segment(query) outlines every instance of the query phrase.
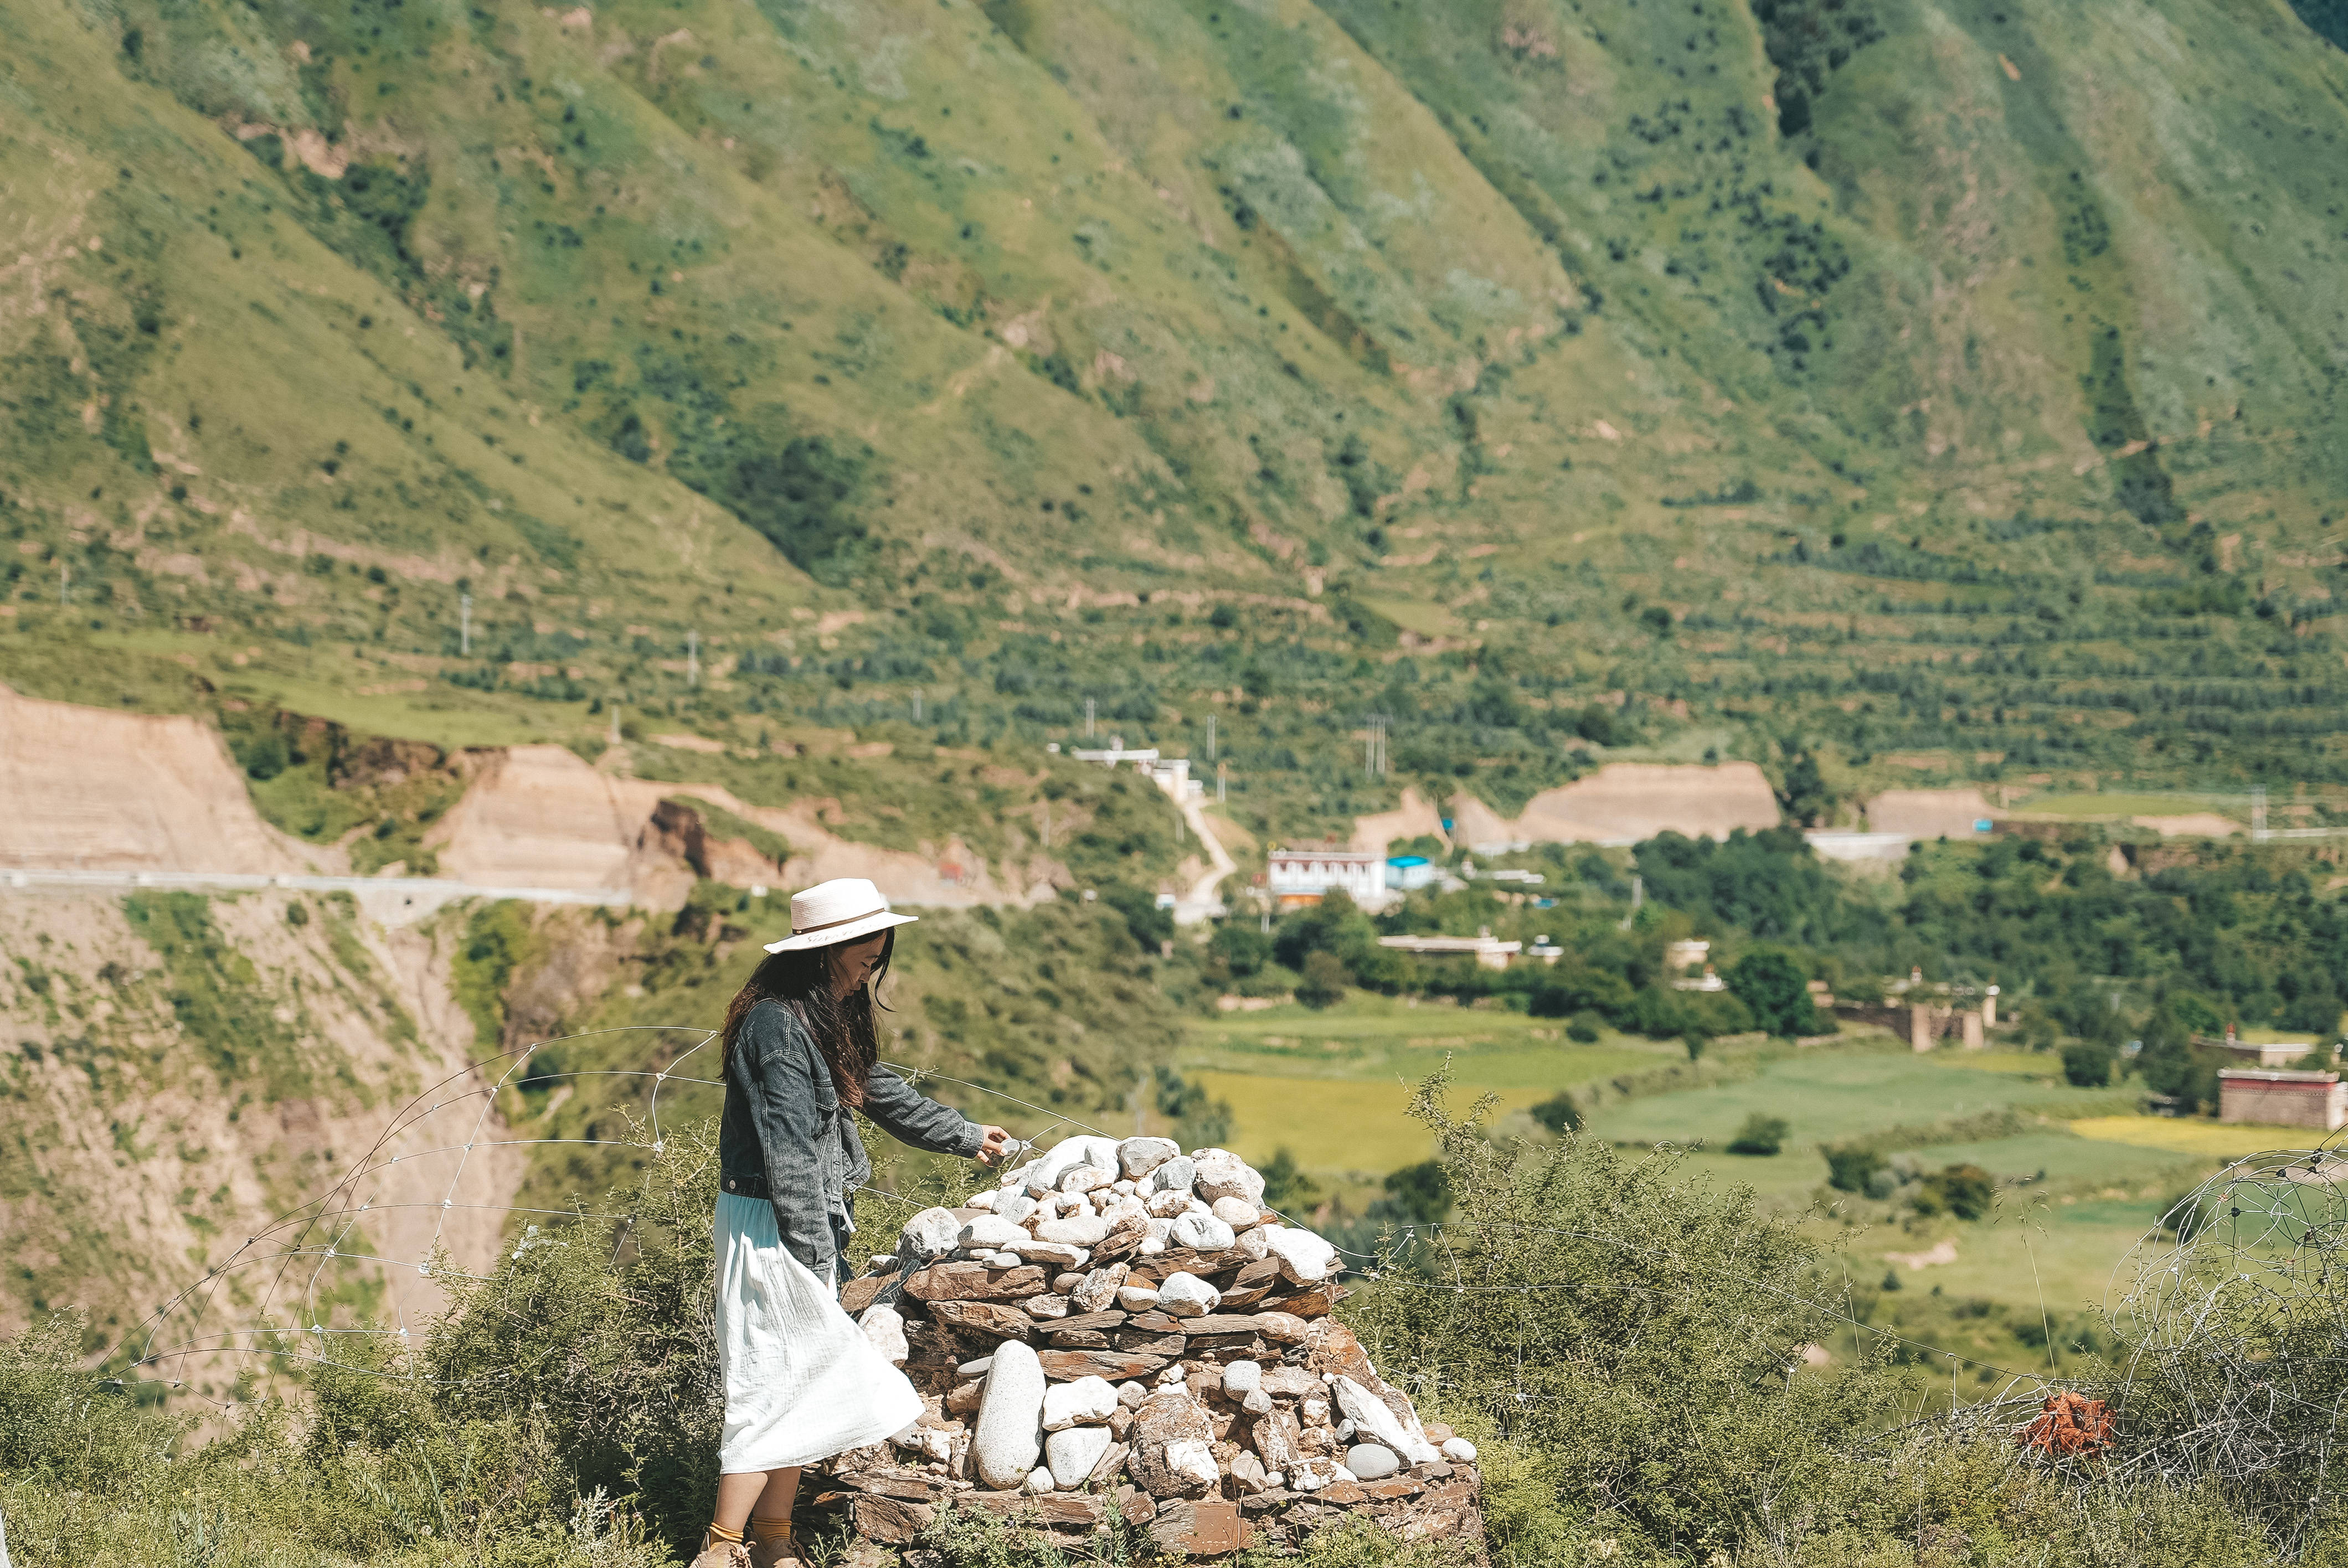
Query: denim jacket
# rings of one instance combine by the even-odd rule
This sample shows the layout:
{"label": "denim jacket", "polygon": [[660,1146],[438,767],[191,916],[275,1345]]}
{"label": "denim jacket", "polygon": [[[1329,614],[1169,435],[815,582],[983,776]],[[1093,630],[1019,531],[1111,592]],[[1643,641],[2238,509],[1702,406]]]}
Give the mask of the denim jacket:
{"label": "denim jacket", "polygon": [[[837,1259],[852,1232],[852,1191],[871,1176],[870,1161],[819,1050],[795,1011],[772,999],[759,1002],[744,1020],[728,1063],[719,1145],[721,1191],[770,1201],[782,1244],[820,1279],[833,1278]],[[981,1144],[980,1129],[958,1112],[922,1095],[888,1069],[876,1066],[869,1075],[863,1112],[901,1141],[928,1152],[973,1157]]]}

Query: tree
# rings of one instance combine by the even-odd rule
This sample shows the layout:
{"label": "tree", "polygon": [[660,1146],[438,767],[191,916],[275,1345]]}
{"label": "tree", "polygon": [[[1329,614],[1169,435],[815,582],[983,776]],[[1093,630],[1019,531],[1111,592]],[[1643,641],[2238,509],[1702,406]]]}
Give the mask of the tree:
{"label": "tree", "polygon": [[1262,1205],[1273,1211],[1294,1215],[1307,1210],[1319,1202],[1322,1194],[1318,1184],[1301,1171],[1289,1147],[1277,1148],[1273,1159],[1260,1171],[1264,1180]]}
{"label": "tree", "polygon": [[1961,1219],[1974,1220],[1988,1214],[1994,1196],[1994,1182],[1978,1164],[1953,1164],[1921,1181],[1914,1203],[1919,1212],[1929,1215],[1947,1212]]}
{"label": "tree", "polygon": [[1323,949],[1306,954],[1302,971],[1302,979],[1294,992],[1297,1000],[1310,1008],[1322,1010],[1343,1000],[1347,976],[1344,964],[1335,955]]}
{"label": "tree", "polygon": [[1774,1156],[1779,1153],[1790,1132],[1790,1125],[1785,1119],[1756,1112],[1750,1114],[1736,1135],[1727,1145],[1727,1153],[1745,1155]]}
{"label": "tree", "polygon": [[1567,1132],[1579,1131],[1582,1125],[1582,1118],[1578,1107],[1569,1093],[1561,1091],[1548,1100],[1532,1106],[1529,1112],[1533,1119],[1554,1135],[1561,1136]]}
{"label": "tree", "polygon": [[1410,1219],[1418,1224],[1434,1224],[1442,1220],[1452,1208],[1453,1195],[1447,1173],[1440,1161],[1431,1160],[1390,1173],[1382,1184],[1395,1207]]}
{"label": "tree", "polygon": [[1218,922],[1208,944],[1210,953],[1221,959],[1234,978],[1250,978],[1258,973],[1272,956],[1272,938],[1245,919],[1227,919]]}
{"label": "tree", "polygon": [[1783,953],[1763,950],[1747,953],[1733,968],[1727,978],[1728,989],[1749,1009],[1757,1026],[1772,1035],[1797,1036],[1818,1033],[1821,1026],[1803,970]]}
{"label": "tree", "polygon": [[2099,1041],[2083,1040],[2064,1046],[2061,1055],[2065,1081],[2074,1086],[2091,1088],[2109,1086],[2115,1057],[2110,1046]]}
{"label": "tree", "polygon": [[1787,817],[1801,826],[1813,826],[1832,805],[1832,798],[1812,753],[1805,748],[1799,749],[1790,741],[1784,745],[1787,756],[1784,782],[1778,792],[1780,804]]}

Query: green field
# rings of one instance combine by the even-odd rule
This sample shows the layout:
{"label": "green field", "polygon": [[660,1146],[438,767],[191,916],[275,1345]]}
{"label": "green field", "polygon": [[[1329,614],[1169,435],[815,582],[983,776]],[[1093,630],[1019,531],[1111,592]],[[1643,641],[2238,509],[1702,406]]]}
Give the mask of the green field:
{"label": "green field", "polygon": [[[1885,1255],[1929,1255],[1947,1242],[1954,1258],[1896,1269],[1920,1297],[1899,1296],[1912,1315],[1944,1298],[1989,1300],[2025,1317],[2041,1304],[2059,1317],[2101,1303],[2115,1272],[2162,1214],[2167,1199],[2207,1175],[2220,1160],[2291,1142],[2290,1132],[2114,1113],[2127,1095],[2066,1086],[2053,1054],[2015,1050],[1913,1052],[1877,1038],[1793,1051],[1719,1050],[1707,1060],[1730,1081],[1637,1093],[1657,1071],[1686,1066],[1679,1045],[1609,1034],[1593,1046],[1566,1043],[1557,1022],[1499,1009],[1406,1004],[1361,994],[1318,1014],[1292,1005],[1190,1022],[1181,1055],[1183,1073],[1231,1110],[1231,1146],[1258,1162],[1284,1148],[1326,1189],[1354,1206],[1375,1194],[1381,1173],[1430,1156],[1433,1140],[1406,1112],[1416,1084],[1447,1065],[1455,1116],[1488,1092],[1496,1122],[1563,1090],[1591,1105],[1586,1132],[1628,1146],[1666,1145],[1690,1178],[1720,1188],[1743,1185],[1786,1210],[1815,1210],[1855,1285],[1872,1287],[1894,1266]],[[1833,1192],[1818,1144],[1921,1129],[1917,1143],[1888,1149],[1926,1173],[1962,1163],[1978,1164],[2000,1184],[1993,1214],[1977,1223],[1921,1216],[1906,1206]],[[1776,1156],[1733,1156],[1725,1146],[1755,1112],[1783,1117],[1792,1131]],[[1937,1142],[1932,1128],[2010,1115],[2011,1134]],[[1501,1132],[1531,1134],[1533,1124],[1518,1115]]]}

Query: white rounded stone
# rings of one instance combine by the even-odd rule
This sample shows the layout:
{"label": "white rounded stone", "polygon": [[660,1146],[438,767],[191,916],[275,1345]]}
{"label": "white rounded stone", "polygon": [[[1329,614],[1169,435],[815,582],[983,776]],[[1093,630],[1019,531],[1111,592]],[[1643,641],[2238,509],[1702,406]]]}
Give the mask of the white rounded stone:
{"label": "white rounded stone", "polygon": [[1018,1240],[1010,1244],[1006,1250],[1027,1261],[1055,1264],[1068,1269],[1079,1268],[1088,1261],[1089,1253],[1085,1247],[1028,1236],[1023,1232]]}
{"label": "white rounded stone", "polygon": [[1148,1216],[1145,1203],[1139,1198],[1128,1195],[1114,1197],[1098,1211],[1114,1227],[1131,1220],[1146,1220]]}
{"label": "white rounded stone", "polygon": [[891,1364],[901,1368],[909,1358],[910,1353],[903,1317],[887,1304],[876,1303],[867,1307],[857,1322],[867,1338]]}
{"label": "white rounded stone", "polygon": [[990,1268],[1010,1268],[1018,1266],[1025,1261],[1017,1252],[1005,1250],[985,1252],[975,1255],[977,1259]]}
{"label": "white rounded stone", "polygon": [[1209,1282],[1187,1272],[1177,1271],[1159,1283],[1159,1309],[1179,1318],[1201,1317],[1212,1312],[1220,1303],[1220,1292]]}
{"label": "white rounded stone", "polygon": [[1128,1178],[1121,1178],[1110,1185],[1111,1191],[1120,1195],[1131,1196],[1138,1190],[1136,1182]]}
{"label": "white rounded stone", "polygon": [[1113,1440],[1113,1434],[1105,1424],[1067,1428],[1050,1432],[1045,1440],[1044,1450],[1049,1475],[1058,1490],[1075,1490],[1083,1484]]}
{"label": "white rounded stone", "polygon": [[1222,1386],[1226,1395],[1238,1399],[1260,1389],[1263,1378],[1263,1369],[1261,1364],[1252,1360],[1241,1359],[1228,1363],[1223,1367]]}
{"label": "white rounded stone", "polygon": [[1118,1286],[1116,1298],[1118,1308],[1130,1313],[1140,1313],[1153,1309],[1159,1305],[1159,1294],[1154,1286],[1128,1284]]}
{"label": "white rounded stone", "polygon": [[1259,1416],[1269,1414],[1276,1406],[1272,1395],[1259,1387],[1244,1395],[1241,1401],[1242,1408],[1249,1415]]}
{"label": "white rounded stone", "polygon": [[1041,1419],[1044,1431],[1054,1432],[1076,1426],[1097,1424],[1107,1421],[1117,1407],[1117,1389],[1099,1376],[1087,1376],[1069,1381],[1049,1385],[1043,1403]]}
{"label": "white rounded stone", "polygon": [[1162,1369],[1156,1377],[1156,1386],[1162,1388],[1180,1386],[1186,1381],[1186,1373],[1182,1365],[1177,1362]]}
{"label": "white rounded stone", "polygon": [[1137,1408],[1148,1398],[1148,1388],[1138,1381],[1129,1379],[1117,1386],[1119,1405],[1129,1409]]}
{"label": "white rounded stone", "polygon": [[1005,1340],[997,1347],[991,1359],[972,1444],[973,1459],[980,1479],[990,1490],[1007,1491],[1021,1487],[1035,1469],[1040,1450],[1039,1421],[1047,1387],[1045,1374],[1035,1351],[1022,1341]]}
{"label": "white rounded stone", "polygon": [[1382,1445],[1372,1443],[1357,1445],[1350,1449],[1345,1457],[1346,1466],[1358,1480],[1375,1481],[1393,1475],[1401,1468],[1400,1459],[1393,1450]]}
{"label": "white rounded stone", "polygon": [[1250,1261],[1261,1261],[1269,1255],[1269,1246],[1263,1232],[1270,1227],[1260,1225],[1242,1231],[1238,1235],[1235,1245]]}
{"label": "white rounded stone", "polygon": [[1062,1177],[1059,1189],[1063,1194],[1082,1194],[1107,1185],[1114,1178],[1112,1173],[1089,1165],[1076,1167]]}
{"label": "white rounded stone", "polygon": [[962,1206],[989,1211],[994,1209],[1000,1193],[996,1191],[983,1191],[968,1195]]}
{"label": "white rounded stone", "polygon": [[1136,1247],[1138,1255],[1152,1255],[1161,1254],[1168,1250],[1166,1241],[1162,1238],[1149,1238],[1143,1241]]}
{"label": "white rounded stone", "polygon": [[1122,1141],[1117,1147],[1120,1167],[1124,1177],[1137,1180],[1152,1173],[1179,1154],[1179,1146],[1171,1140],[1159,1137],[1133,1137]]}
{"label": "white rounded stone", "polygon": [[1335,1246],[1313,1233],[1294,1227],[1263,1226],[1268,1255],[1280,1258],[1282,1275],[1294,1284],[1314,1284],[1325,1279],[1339,1266],[1339,1255]]}
{"label": "white rounded stone", "polygon": [[1003,1250],[1029,1238],[1026,1232],[1019,1225],[997,1214],[980,1214],[963,1226],[959,1235],[959,1245],[973,1250]]}
{"label": "white rounded stone", "polygon": [[1440,1447],[1440,1451],[1446,1459],[1456,1463],[1471,1463],[1477,1459],[1478,1450],[1473,1443],[1463,1438],[1456,1436],[1446,1440]]}
{"label": "white rounded stone", "polygon": [[1262,1218],[1262,1211],[1254,1203],[1240,1197],[1224,1197],[1213,1200],[1210,1209],[1214,1216],[1238,1232],[1257,1225]]}
{"label": "white rounded stone", "polygon": [[1023,1490],[1031,1494],[1041,1495],[1049,1493],[1056,1490],[1055,1477],[1047,1467],[1038,1466],[1028,1474],[1023,1484]]}
{"label": "white rounded stone", "polygon": [[1182,1214],[1173,1221],[1169,1235],[1171,1244],[1204,1252],[1220,1252],[1232,1245],[1236,1238],[1231,1227],[1212,1214]]}
{"label": "white rounded stone", "polygon": [[1210,1202],[1224,1197],[1239,1197],[1255,1204],[1262,1197],[1265,1180],[1235,1153],[1224,1149],[1211,1148],[1193,1152],[1190,1157],[1194,1164],[1196,1187],[1201,1196]]}
{"label": "white rounded stone", "polygon": [[1074,1246],[1088,1248],[1101,1242],[1111,1228],[1110,1222],[1100,1216],[1089,1214],[1041,1222],[1035,1228],[1035,1236],[1039,1241],[1065,1243]]}

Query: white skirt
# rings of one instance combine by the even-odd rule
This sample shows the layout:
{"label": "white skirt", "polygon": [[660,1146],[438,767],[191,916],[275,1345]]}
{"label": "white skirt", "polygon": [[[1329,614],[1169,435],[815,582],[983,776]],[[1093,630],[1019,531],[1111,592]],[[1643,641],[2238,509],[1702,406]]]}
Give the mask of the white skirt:
{"label": "white skirt", "polygon": [[714,1222],[716,1276],[716,1317],[726,1409],[719,1459],[721,1473],[765,1471],[800,1466],[882,1440],[904,1429],[922,1413],[923,1403],[901,1372],[888,1361],[839,1305],[829,1282],[818,1278],[781,1244],[770,1202],[720,1193]]}

